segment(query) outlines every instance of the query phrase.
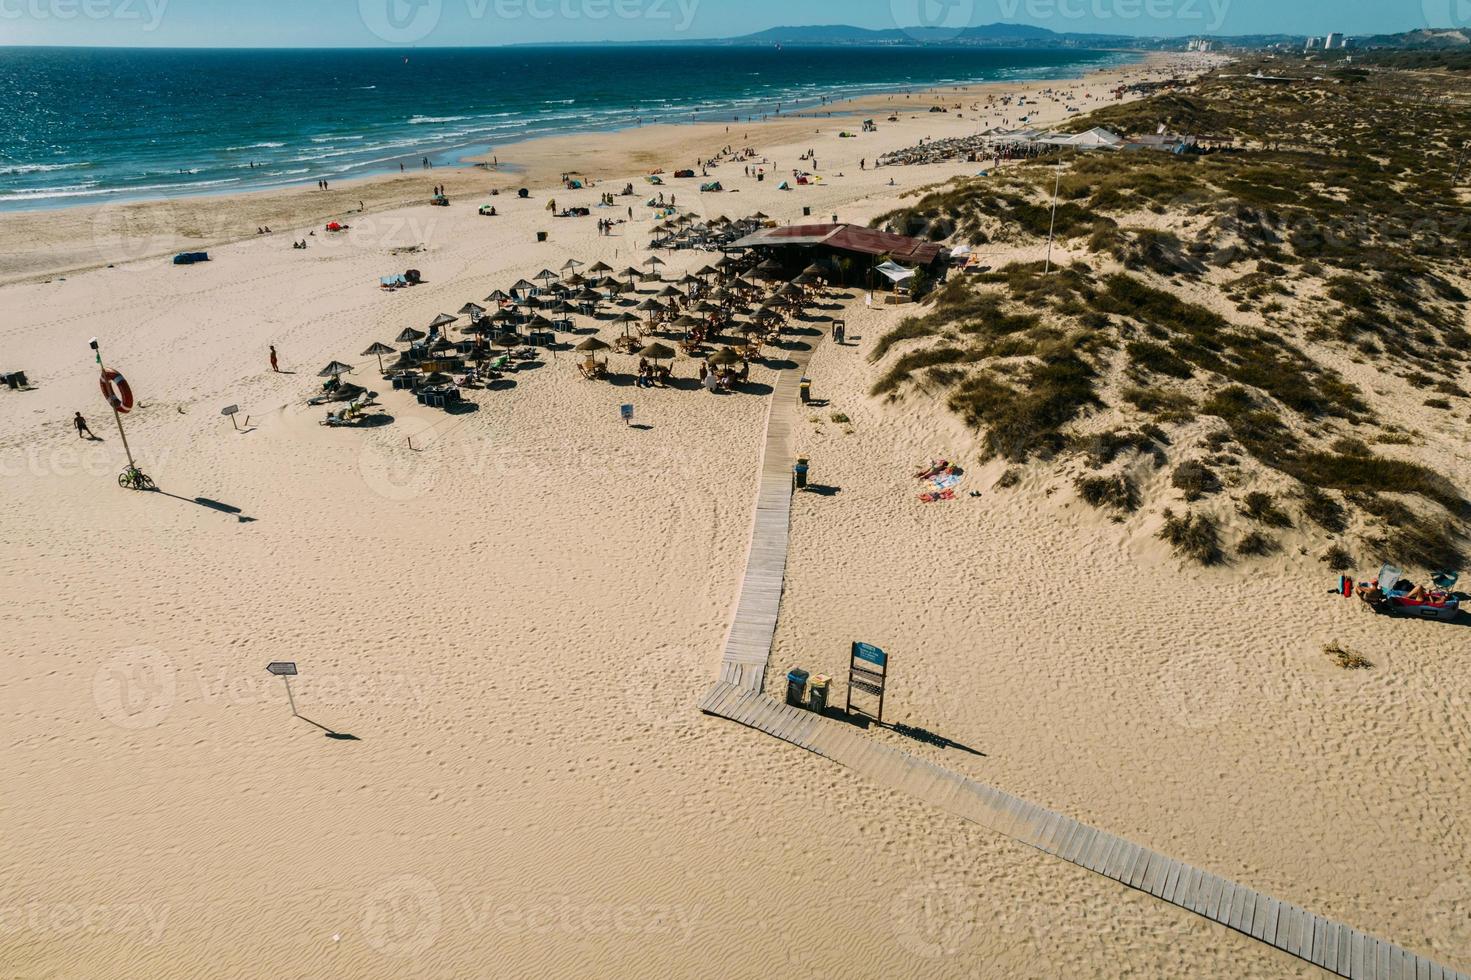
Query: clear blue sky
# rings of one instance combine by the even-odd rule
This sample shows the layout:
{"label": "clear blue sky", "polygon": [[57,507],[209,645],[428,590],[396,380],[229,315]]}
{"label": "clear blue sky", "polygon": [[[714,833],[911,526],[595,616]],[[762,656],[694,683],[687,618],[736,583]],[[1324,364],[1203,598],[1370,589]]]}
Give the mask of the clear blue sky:
{"label": "clear blue sky", "polygon": [[1168,35],[1342,32],[1351,35],[1398,32],[1427,26],[1471,26],[1471,0],[0,0],[0,44],[168,46],[412,46],[731,37],[779,25],[848,24],[881,29],[925,22],[947,26],[1001,22],[1031,24],[1062,32],[1077,31],[1150,36]]}

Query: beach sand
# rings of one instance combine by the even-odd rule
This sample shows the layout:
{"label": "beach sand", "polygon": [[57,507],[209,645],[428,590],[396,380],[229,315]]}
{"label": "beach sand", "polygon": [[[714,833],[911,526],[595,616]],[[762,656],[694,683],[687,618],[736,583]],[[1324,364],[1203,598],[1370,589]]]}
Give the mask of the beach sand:
{"label": "beach sand", "polygon": [[[649,215],[599,238],[592,219],[550,219],[544,204],[587,204],[657,165],[671,171],[728,143],[753,146],[788,169],[813,145],[828,180],[786,195],[727,166],[711,173],[737,194],[695,195],[693,182],[669,182],[683,205],[706,214],[831,215],[862,222],[895,206],[899,193],[978,168],[957,164],[860,172],[856,162],[919,140],[971,132],[985,120],[914,112],[857,140],[837,140],[842,124],[778,123],[744,141],[691,126],[605,137],[592,161],[548,142],[500,152],[526,169],[515,176],[436,171],[454,206],[396,205],[427,193],[428,175],[308,192],[0,217],[9,285],[0,289],[0,370],[26,369],[36,390],[0,393],[0,468],[7,491],[0,554],[10,664],[3,690],[0,820],[8,873],[0,881],[0,959],[6,975],[607,976],[1312,976],[1314,969],[1218,926],[933,810],[784,744],[694,710],[712,680],[745,559],[767,398],[589,384],[565,352],[452,417],[377,385],[376,362],[356,352],[569,258],[637,266],[647,255]],[[793,663],[836,674],[853,638],[884,645],[897,663],[889,714],[985,753],[942,751],[872,732],[1009,791],[1465,967],[1468,862],[1464,630],[1381,622],[1320,594],[1321,565],[1296,556],[1244,573],[1184,571],[1145,534],[1112,526],[1041,484],[994,492],[989,469],[969,475],[984,496],[926,508],[908,473],[933,455],[974,455],[969,435],[936,405],[871,401],[866,349],[901,313],[846,294],[850,346],[819,345],[810,372],[830,406],[809,423],[815,480],[842,492],[796,498],[788,584],[770,682]],[[303,402],[334,357],[373,382],[392,425],[329,431]],[[87,340],[95,335],[141,397],[127,436],[163,496],[118,490],[123,450],[98,394]],[[294,251],[289,242],[359,196],[369,204],[350,232]],[[1317,649],[1332,638],[1371,654],[1376,672],[1337,674]],[[156,257],[180,247],[179,228],[196,231],[215,261],[179,269]],[[1102,95],[1118,79],[1172,71],[1163,60],[1056,88]],[[603,162],[609,180],[579,193],[561,190],[555,174]],[[523,184],[531,200],[501,194],[495,220],[474,214],[486,187]],[[412,265],[427,284],[385,295],[376,279]],[[138,241],[104,234],[117,213],[156,231]],[[296,661],[295,718],[270,661]],[[279,233],[218,245],[227,230],[269,223]],[[103,442],[79,442],[68,421],[79,408]],[[709,253],[674,253],[665,274],[706,264]],[[266,345],[276,344],[288,375],[266,370]],[[617,419],[622,402],[635,404],[637,429]],[[243,433],[218,413],[236,404]]]}

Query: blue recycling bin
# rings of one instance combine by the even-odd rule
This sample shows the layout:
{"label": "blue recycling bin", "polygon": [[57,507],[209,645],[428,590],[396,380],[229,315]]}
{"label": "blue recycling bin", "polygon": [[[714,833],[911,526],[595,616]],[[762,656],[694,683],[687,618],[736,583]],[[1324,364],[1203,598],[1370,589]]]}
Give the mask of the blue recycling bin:
{"label": "blue recycling bin", "polygon": [[795,707],[803,707],[806,699],[806,687],[810,674],[805,670],[798,668],[794,668],[787,673],[788,687],[786,697],[786,704]]}

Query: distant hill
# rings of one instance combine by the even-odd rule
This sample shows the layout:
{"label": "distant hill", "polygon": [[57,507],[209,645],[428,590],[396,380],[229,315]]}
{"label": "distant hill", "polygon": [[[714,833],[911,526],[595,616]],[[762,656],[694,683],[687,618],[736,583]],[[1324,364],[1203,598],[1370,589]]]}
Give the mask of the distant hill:
{"label": "distant hill", "polygon": [[1464,48],[1471,45],[1471,32],[1466,29],[1423,29],[1400,34],[1371,36],[1356,42],[1356,46],[1367,48],[1387,48],[1407,50],[1434,50]]}
{"label": "distant hill", "polygon": [[[1067,37],[1080,37],[1084,35],[1061,35],[1048,29],[1025,25],[999,23],[958,30],[920,27],[876,30],[844,25],[793,27],[779,27],[732,39],[733,43],[772,44],[826,44],[945,43],[970,44],[991,42],[1013,44],[1020,42],[1055,43]],[[1119,36],[1110,36],[1112,40],[1130,40]]]}

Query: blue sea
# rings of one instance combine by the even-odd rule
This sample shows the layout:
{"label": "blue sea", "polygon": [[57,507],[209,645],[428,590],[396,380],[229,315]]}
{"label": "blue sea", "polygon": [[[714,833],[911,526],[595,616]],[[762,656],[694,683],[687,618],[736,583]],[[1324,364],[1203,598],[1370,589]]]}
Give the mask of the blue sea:
{"label": "blue sea", "polygon": [[1067,78],[1132,59],[1116,52],[825,47],[580,46],[410,50],[184,50],[0,48],[0,209],[27,209],[293,185],[419,166],[423,157],[450,164],[521,139],[555,133],[620,129],[648,123],[746,119],[870,93],[977,81]]}

